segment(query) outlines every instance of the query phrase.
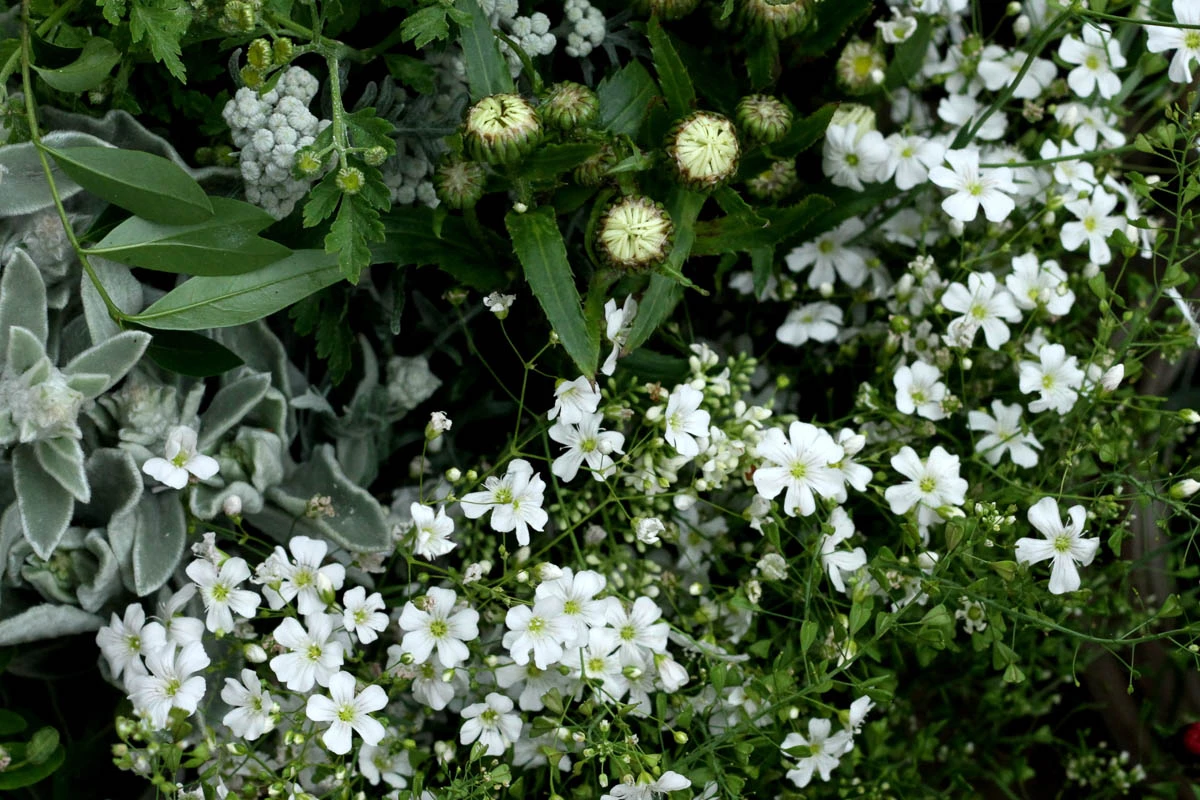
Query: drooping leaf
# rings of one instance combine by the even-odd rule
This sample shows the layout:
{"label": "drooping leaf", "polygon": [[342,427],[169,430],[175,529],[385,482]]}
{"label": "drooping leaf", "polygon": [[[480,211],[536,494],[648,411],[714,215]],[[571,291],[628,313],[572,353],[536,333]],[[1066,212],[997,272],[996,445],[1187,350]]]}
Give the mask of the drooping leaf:
{"label": "drooping leaf", "polygon": [[436,211],[422,206],[396,208],[382,218],[386,234],[384,242],[372,249],[372,263],[393,263],[399,266],[415,266],[434,265],[454,278],[472,288],[486,292],[500,288],[506,280],[502,269],[485,257],[481,257],[482,246],[475,241],[463,220],[455,215],[446,217],[440,226],[435,225]]}
{"label": "drooping leaf", "polygon": [[339,267],[343,276],[349,281],[356,284],[361,273],[371,262],[370,242],[382,242],[385,238],[385,230],[378,211],[359,195],[345,196],[340,205],[337,217],[325,239],[326,253],[337,254]]}
{"label": "drooping leaf", "polygon": [[55,69],[33,66],[39,75],[49,86],[60,91],[71,93],[81,93],[95,88],[105,81],[112,69],[121,60],[121,54],[110,41],[101,37],[93,37],[85,43],[78,58],[67,66]]}
{"label": "drooping leaf", "polygon": [[212,447],[223,434],[238,424],[263,397],[270,387],[271,377],[268,373],[260,373],[241,378],[221,388],[214,397],[201,417],[200,433],[198,443],[202,450]]}
{"label": "drooping leaf", "polygon": [[46,288],[40,271],[25,251],[19,248],[0,275],[0,360],[7,354],[10,329],[20,327],[30,332],[43,346],[46,342],[48,333],[48,318],[46,302]]}
{"label": "drooping leaf", "polygon": [[157,590],[171,577],[183,556],[186,537],[186,525],[182,499],[178,493],[167,492],[158,494],[144,493],[132,515],[134,528],[132,560],[134,586],[138,596],[145,596]]}
{"label": "drooping leaf", "polygon": [[155,331],[146,353],[149,358],[161,367],[172,372],[193,377],[211,377],[223,374],[241,365],[243,360],[223,345],[207,337],[190,331],[176,330]]}
{"label": "drooping leaf", "polygon": [[317,250],[297,250],[287,257],[253,272],[235,276],[192,277],[131,319],[135,323],[159,330],[196,330],[234,326],[254,321],[284,309],[342,279],[336,255]]}
{"label": "drooping leaf", "polygon": [[[61,637],[98,630],[105,623],[102,618],[73,606],[56,604],[42,604],[30,608],[0,622],[0,648],[29,642]],[[0,788],[8,788],[1,781]],[[6,773],[0,773],[2,779]]]}
{"label": "drooping leaf", "polygon": [[79,147],[47,150],[63,171],[88,191],[146,220],[171,225],[186,225],[204,222],[214,216],[213,205],[200,185],[180,167],[166,158],[139,150],[128,150],[110,147]]}
{"label": "drooping leaf", "polygon": [[471,98],[474,103],[489,95],[514,92],[514,85],[507,61],[501,54],[488,17],[477,0],[456,0],[455,7],[471,18],[470,24],[461,26],[459,39],[463,52],[463,59]]}
{"label": "drooping leaf", "polygon": [[[0,147],[0,171],[4,172],[3,191],[0,191],[0,217],[30,214],[54,206],[54,200],[49,190],[44,169],[38,149],[31,141]],[[92,146],[106,146],[106,142],[92,135],[75,131],[53,131],[42,137],[43,145],[53,148]],[[65,200],[81,192],[83,188],[66,176],[53,160],[49,161],[60,199]]]}
{"label": "drooping leaf", "polygon": [[88,503],[92,497],[84,466],[84,454],[80,442],[74,438],[65,436],[52,439],[40,440],[33,443],[37,460],[44,470],[80,503]]}
{"label": "drooping leaf", "polygon": [[100,374],[108,376],[107,385],[103,386],[93,397],[109,389],[128,373],[139,360],[151,341],[150,334],[138,331],[125,331],[81,353],[69,362],[63,369],[64,375],[89,374]]}
{"label": "drooping leaf", "polygon": [[612,133],[636,136],[647,113],[658,92],[657,85],[647,70],[638,61],[633,61],[605,78],[597,89],[600,107],[599,118],[599,127]]}
{"label": "drooping leaf", "polygon": [[585,320],[581,302],[560,230],[551,208],[544,206],[539,209],[522,214],[511,212],[505,218],[506,226],[530,287],[567,352],[583,375],[592,378],[597,368],[599,349],[599,329],[590,329]]}
{"label": "drooping leaf", "polygon": [[696,101],[695,91],[688,73],[669,36],[663,29],[657,16],[652,16],[648,26],[648,33],[654,63],[664,95],[672,112],[677,116],[681,116],[691,111]]}
{"label": "drooping leaf", "polygon": [[32,445],[18,445],[12,452],[14,485],[26,538],[39,558],[48,559],[58,545],[69,524],[74,507],[74,500],[69,491],[62,487],[58,480],[42,467]]}

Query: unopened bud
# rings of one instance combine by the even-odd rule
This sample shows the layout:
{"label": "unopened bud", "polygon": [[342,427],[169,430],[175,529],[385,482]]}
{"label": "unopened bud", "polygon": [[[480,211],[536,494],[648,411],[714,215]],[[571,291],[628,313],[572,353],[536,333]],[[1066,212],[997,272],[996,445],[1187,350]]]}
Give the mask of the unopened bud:
{"label": "unopened bud", "polygon": [[222,502],[222,510],[225,515],[229,517],[237,517],[241,514],[243,507],[243,502],[240,496],[236,495],[230,495]]}
{"label": "unopened bud", "polygon": [[1185,499],[1194,495],[1200,488],[1200,483],[1193,479],[1189,478],[1181,481],[1172,486],[1170,490],[1170,496],[1174,499]]}

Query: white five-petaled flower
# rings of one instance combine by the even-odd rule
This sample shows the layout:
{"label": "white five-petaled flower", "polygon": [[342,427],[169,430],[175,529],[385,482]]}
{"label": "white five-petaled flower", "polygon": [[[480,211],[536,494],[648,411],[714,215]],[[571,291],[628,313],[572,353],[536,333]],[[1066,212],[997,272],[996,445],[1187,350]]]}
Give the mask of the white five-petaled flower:
{"label": "white five-petaled flower", "polygon": [[1078,391],[1082,385],[1085,373],[1077,367],[1077,358],[1073,356],[1067,357],[1065,348],[1058,344],[1044,344],[1038,351],[1040,362],[1022,361],[1019,368],[1019,388],[1023,394],[1039,393],[1039,397],[1029,404],[1029,409],[1034,412],[1052,409],[1061,415],[1068,413],[1074,405],[1078,397]]}
{"label": "white five-petaled flower", "polygon": [[811,340],[818,342],[827,342],[835,340],[843,321],[843,309],[824,300],[800,306],[791,310],[783,323],[776,331],[776,337],[780,342],[793,346],[800,346]]}
{"label": "white five-petaled flower", "polygon": [[413,523],[414,551],[423,558],[432,560],[448,553],[458,545],[449,538],[454,531],[454,522],[446,515],[444,507],[440,507],[435,514],[434,509],[414,501],[410,507],[410,515]]}
{"label": "white five-petaled flower", "polygon": [[690,459],[698,455],[702,448],[696,438],[705,439],[709,431],[710,413],[699,408],[705,397],[702,392],[688,385],[684,384],[677,387],[669,397],[665,415],[665,429],[664,438],[680,455]]}
{"label": "white five-petaled flower", "polygon": [[463,745],[469,745],[478,740],[485,748],[486,756],[499,756],[510,746],[520,738],[522,724],[519,715],[513,712],[513,703],[511,699],[494,692],[486,694],[485,702],[473,704],[464,708],[461,713],[464,721],[460,731],[459,741]]}
{"label": "white five-petaled flower", "polygon": [[1067,285],[1067,275],[1055,260],[1040,262],[1036,254],[1028,253],[1012,258],[1012,273],[1006,277],[1005,283],[1018,309],[1031,310],[1042,307],[1050,314],[1060,316],[1069,312],[1075,301],[1075,294]]}
{"label": "white five-petaled flower", "polygon": [[615,631],[619,654],[624,664],[648,664],[654,654],[666,654],[669,628],[666,622],[661,620],[662,610],[650,597],[639,596],[628,611],[621,602],[613,600],[608,603],[606,622]]}
{"label": "white five-petaled flower", "polygon": [[[1200,28],[1183,29],[1161,25],[1151,25],[1146,28],[1148,36],[1147,50],[1157,53],[1175,49],[1167,74],[1171,80],[1180,83],[1188,83],[1192,82],[1191,62],[1195,61],[1200,62]],[[1177,23],[1194,26],[1200,25],[1200,0],[1173,0],[1172,7]]]}
{"label": "white five-petaled flower", "polygon": [[1021,314],[1007,289],[998,285],[995,276],[990,273],[971,272],[966,286],[957,282],[949,284],[940,301],[945,308],[961,315],[950,322],[947,329],[948,341],[958,346],[968,347],[973,341],[977,332],[982,328],[988,348],[996,351],[1011,338],[1007,323],[1020,322]]}
{"label": "white five-petaled flower", "polygon": [[1064,207],[1076,216],[1077,220],[1063,224],[1059,235],[1063,246],[1067,250],[1076,250],[1086,241],[1089,247],[1088,256],[1091,261],[1099,265],[1108,264],[1112,259],[1112,252],[1106,240],[1118,229],[1124,227],[1126,220],[1123,215],[1110,213],[1116,208],[1118,197],[1109,193],[1101,187],[1096,187],[1090,197],[1065,203]]}
{"label": "white five-petaled flower", "polygon": [[127,605],[122,619],[113,613],[109,624],[98,631],[96,641],[107,661],[114,679],[125,676],[126,685],[133,676],[147,674],[142,658],[162,648],[166,643],[166,631],[158,622],[146,622],[145,612],[140,604],[135,603]]}
{"label": "white five-petaled flower", "polygon": [[1082,41],[1071,34],[1062,37],[1057,55],[1064,61],[1077,66],[1069,72],[1067,80],[1069,86],[1076,95],[1085,98],[1098,90],[1101,97],[1106,99],[1114,97],[1120,91],[1121,81],[1112,70],[1126,67],[1126,61],[1120,50],[1120,44],[1107,26],[1085,23],[1082,30]]}
{"label": "white five-petaled flower", "polygon": [[565,424],[577,424],[596,413],[601,397],[599,387],[585,376],[579,376],[576,380],[559,382],[555,390],[555,405],[547,414],[548,419],[558,421]]}
{"label": "white five-petaled flower", "polygon": [[200,642],[192,642],[180,648],[170,642],[146,657],[147,674],[135,676],[129,682],[129,696],[134,707],[144,714],[151,728],[158,730],[166,728],[169,722],[170,711],[177,707],[189,715],[195,712],[204,694],[206,686],[204,677],[192,674],[201,671],[211,663]]}
{"label": "white five-petaled flower", "polygon": [[1007,405],[999,400],[994,400],[991,405],[994,417],[982,411],[969,411],[968,422],[971,430],[986,433],[975,444],[976,452],[982,454],[989,464],[997,465],[1006,452],[1015,464],[1028,468],[1035,466],[1039,457],[1037,451],[1043,447],[1032,432],[1023,433],[1021,425],[1022,407],[1018,404]]}
{"label": "white five-petaled flower", "polygon": [[516,298],[516,295],[504,294],[497,292],[492,292],[483,301],[486,308],[494,314],[497,318],[502,320],[506,318]]}
{"label": "white five-petaled flower", "polygon": [[313,614],[306,618],[307,630],[296,618],[288,617],[276,628],[274,635],[276,642],[289,650],[273,657],[269,663],[277,678],[293,691],[308,692],[315,683],[325,687],[344,661],[343,643],[333,638],[334,616],[322,614]]}
{"label": "white five-petaled flower", "polygon": [[256,592],[238,588],[252,573],[244,559],[237,557],[225,558],[219,569],[208,559],[199,559],[190,563],[185,570],[187,575],[196,584],[207,611],[206,626],[208,630],[219,635],[230,632],[234,625],[233,613],[248,619],[256,615],[260,599]]}
{"label": "white five-petaled flower", "polygon": [[813,718],[809,720],[807,737],[795,732],[787,734],[781,746],[785,752],[794,747],[807,747],[808,754],[799,758],[795,767],[787,772],[787,776],[797,788],[804,788],[810,783],[814,772],[818,773],[823,781],[829,781],[833,769],[837,767],[841,759],[852,747],[852,735],[850,731],[843,730],[831,735],[831,720]]}
{"label": "white five-petaled flower", "polygon": [[221,699],[232,708],[224,717],[222,721],[237,737],[254,740],[273,729],[279,709],[269,692],[264,689],[258,676],[253,670],[244,668],[241,672],[241,682],[227,677],[221,693]]}
{"label": "white five-petaled flower", "polygon": [[330,726],[321,737],[325,745],[334,754],[343,755],[351,751],[352,731],[357,732],[367,745],[377,745],[385,735],[385,726],[368,714],[383,709],[387,704],[387,695],[381,687],[373,684],[366,686],[361,693],[355,693],[355,677],[347,672],[339,672],[330,679],[329,685],[330,697],[316,694],[309,696],[306,707],[306,717],[315,722],[329,722]]}
{"label": "white five-petaled flower", "polygon": [[367,597],[365,587],[356,586],[343,593],[343,626],[347,632],[352,630],[362,644],[368,644],[378,639],[378,634],[386,629],[390,621],[385,611],[385,604],[381,594],[376,591]]}
{"label": "white five-petaled flower", "polygon": [[889,149],[889,156],[884,174],[889,178],[893,178],[898,189],[907,190],[924,183],[928,178],[930,168],[940,165],[945,155],[946,148],[943,142],[917,135],[905,135],[896,132],[886,139]]}
{"label": "white five-petaled flower", "polygon": [[611,376],[615,370],[618,357],[621,349],[627,340],[637,313],[638,304],[634,296],[628,295],[622,306],[618,308],[615,300],[610,299],[605,303],[606,338],[612,343],[613,347],[600,370],[605,375]]}
{"label": "white five-petaled flower", "polygon": [[894,514],[905,514],[915,506],[918,510],[918,524],[923,528],[943,520],[936,509],[949,506],[962,506],[968,486],[967,480],[959,477],[960,463],[959,456],[951,454],[939,445],[934,447],[927,459],[921,460],[910,446],[906,446],[889,460],[893,468],[909,479],[906,483],[886,488],[885,498]]}
{"label": "white five-petaled flower", "polygon": [[529,527],[542,532],[549,518],[547,512],[542,508],[545,483],[525,459],[514,459],[509,464],[504,478],[493,476],[486,479],[484,490],[465,494],[460,501],[463,512],[469,519],[478,519],[491,509],[490,525],[494,531],[502,533],[515,531],[518,545],[525,546],[529,544]]}
{"label": "white five-petaled flower", "polygon": [[807,282],[810,288],[816,288],[826,283],[832,284],[836,275],[851,287],[858,287],[864,282],[868,274],[866,260],[868,252],[848,244],[865,231],[865,224],[857,217],[851,217],[835,228],[791,250],[785,258],[786,266],[794,273],[811,267]]}
{"label": "white five-petaled flower", "polygon": [[296,600],[297,612],[306,616],[323,612],[326,607],[326,599],[332,599],[332,594],[343,586],[345,575],[345,567],[336,563],[321,566],[328,548],[326,542],[305,536],[295,536],[290,539],[288,546],[293,558],[291,563],[284,563],[282,581],[277,591],[284,601]]}
{"label": "white five-petaled flower", "polygon": [[814,493],[827,498],[835,497],[843,488],[843,475],[835,466],[844,458],[844,451],[827,432],[808,423],[796,421],[791,423],[787,438],[780,429],[773,428],[766,431],[757,445],[757,453],[768,463],[754,471],[753,480],[756,490],[767,499],[772,499],[785,489],[784,512],[790,516],[813,514],[816,507]]}
{"label": "white five-petaled flower", "polygon": [[902,366],[897,369],[893,377],[893,382],[896,389],[896,408],[902,413],[908,415],[916,414],[927,419],[936,421],[946,418],[946,413],[941,405],[947,394],[947,388],[941,381],[941,371],[935,366],[922,361],[917,361],[911,366]]}
{"label": "white five-petaled flower", "polygon": [[573,625],[562,615],[562,605],[556,598],[539,599],[533,606],[515,605],[507,611],[505,623],[509,631],[504,634],[502,643],[508,649],[514,662],[519,665],[529,664],[531,656],[538,669],[547,669],[562,659],[565,641],[574,634]]}
{"label": "white five-petaled flower", "polygon": [[1050,497],[1044,497],[1028,510],[1028,521],[1043,535],[1043,539],[1025,537],[1016,541],[1016,559],[1021,564],[1033,564],[1049,559],[1053,560],[1049,590],[1053,595],[1076,591],[1080,586],[1080,578],[1076,565],[1089,566],[1098,551],[1099,542],[1097,538],[1086,539],[1082,537],[1087,512],[1081,504],[1068,508],[1069,524],[1063,525],[1057,501]]}
{"label": "white five-petaled flower", "polygon": [[576,646],[586,641],[589,629],[605,625],[608,604],[603,600],[598,600],[594,597],[605,588],[606,580],[600,573],[590,570],[574,572],[567,566],[557,578],[544,581],[537,587],[535,595],[538,600],[555,600],[562,606],[561,617],[567,622],[569,630],[564,642],[565,646]]}
{"label": "white five-petaled flower", "polygon": [[822,534],[820,542],[820,558],[822,567],[826,570],[831,584],[837,591],[845,593],[844,575],[852,574],[867,563],[867,557],[863,547],[857,547],[852,550],[838,549],[838,545],[855,534],[854,523],[847,513],[839,506],[831,513],[830,522],[834,529],[833,534]]}
{"label": "white five-petaled flower", "polygon": [[975,219],[982,205],[986,219],[992,222],[1004,221],[1015,207],[1015,201],[1008,195],[1018,193],[1018,188],[1012,179],[1012,171],[1010,167],[981,168],[979,150],[973,149],[950,150],[945,153],[945,160],[951,167],[935,166],[929,172],[930,181],[943,188],[951,190],[952,194],[943,200],[941,207],[951,218],[964,222],[969,222]]}
{"label": "white five-petaled flower", "polygon": [[436,647],[439,659],[446,668],[454,668],[465,662],[470,653],[466,643],[478,638],[478,612],[468,606],[455,612],[457,596],[453,590],[434,587],[428,590],[420,607],[411,601],[406,603],[399,619],[399,626],[405,633],[401,645],[402,652],[410,654],[418,664],[427,660]]}
{"label": "white five-petaled flower", "polygon": [[831,124],[826,130],[823,154],[823,170],[834,185],[846,187],[863,192],[865,182],[877,182],[886,168],[889,153],[889,149],[882,135],[877,131],[863,131],[856,124],[842,125]]}
{"label": "white five-petaled flower", "polygon": [[206,480],[216,475],[219,470],[219,464],[214,458],[197,452],[197,432],[188,426],[176,426],[168,433],[165,449],[165,458],[155,457],[148,459],[141,468],[144,473],[174,489],[183,489],[188,483],[190,475],[200,480]]}
{"label": "white five-petaled flower", "polygon": [[621,783],[614,786],[609,793],[602,796],[600,800],[652,800],[657,795],[688,789],[692,784],[690,779],[676,772],[668,770],[655,780],[648,783]]}
{"label": "white five-petaled flower", "polygon": [[585,417],[576,424],[568,424],[560,420],[548,432],[551,439],[567,447],[566,451],[556,458],[551,467],[552,473],[565,483],[574,479],[585,461],[594,479],[601,481],[615,472],[615,465],[611,453],[623,454],[624,435],[620,432],[600,430],[603,414],[595,413]]}

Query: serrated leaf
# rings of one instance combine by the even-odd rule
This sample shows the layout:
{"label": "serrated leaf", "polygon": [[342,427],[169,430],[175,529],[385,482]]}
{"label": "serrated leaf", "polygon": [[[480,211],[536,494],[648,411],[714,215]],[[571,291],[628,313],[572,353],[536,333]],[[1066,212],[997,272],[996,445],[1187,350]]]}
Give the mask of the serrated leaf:
{"label": "serrated leaf", "polygon": [[583,375],[591,379],[595,374],[599,353],[599,330],[587,326],[565,246],[552,209],[547,206],[522,214],[511,212],[505,218],[506,227],[512,239],[514,248],[530,287],[567,352]]}
{"label": "serrated leaf", "polygon": [[657,85],[647,70],[638,61],[633,61],[605,78],[597,89],[600,108],[598,125],[602,129],[614,133],[636,136],[647,113],[658,92]]}
{"label": "serrated leaf", "polygon": [[33,445],[38,462],[46,472],[57,481],[60,486],[73,496],[75,500],[81,503],[88,503],[92,497],[84,466],[84,455],[79,440],[67,436],[52,439],[35,441]]}
{"label": "serrated leaf", "polygon": [[515,88],[507,61],[500,52],[497,40],[487,15],[477,0],[456,0],[455,7],[465,15],[470,15],[471,23],[461,27],[459,37],[471,100],[475,102],[490,95],[515,92]]}
{"label": "serrated leaf", "polygon": [[342,198],[342,191],[336,185],[337,171],[331,171],[316,185],[310,191],[302,213],[303,226],[307,228],[314,227],[333,214]]}
{"label": "serrated leaf", "polygon": [[410,56],[395,54],[384,54],[383,59],[391,76],[421,94],[433,94],[436,89],[436,71],[431,65],[424,61]]}
{"label": "serrated leaf", "polygon": [[183,556],[186,537],[186,523],[181,497],[176,491],[157,494],[145,493],[132,513],[134,530],[132,561],[135,590],[138,596],[145,596],[157,590],[171,577]]}
{"label": "serrated leaf", "polygon": [[372,263],[393,263],[399,266],[415,266],[434,265],[458,281],[485,293],[499,288],[507,281],[502,270],[480,257],[480,245],[475,241],[462,218],[455,216],[446,217],[439,227],[435,224],[437,211],[420,206],[397,208],[382,218],[385,229],[385,241],[372,249]]}
{"label": "serrated leaf", "polygon": [[19,445],[12,450],[13,480],[26,539],[40,558],[48,559],[57,547],[69,524],[74,508],[74,500],[69,491],[61,486],[58,480],[41,466],[32,445]]}
{"label": "serrated leaf", "polygon": [[652,16],[648,26],[648,35],[651,45],[652,56],[661,86],[670,108],[678,117],[691,111],[696,101],[695,90],[687,71],[668,35],[663,29],[657,16]]}
{"label": "serrated leaf", "polygon": [[243,364],[242,359],[220,343],[194,332],[178,330],[155,331],[152,340],[145,354],[160,367],[178,374],[202,378],[220,375]]}
{"label": "serrated leaf", "polygon": [[421,9],[407,16],[401,24],[402,41],[412,41],[417,48],[423,48],[433,41],[448,38],[450,31],[445,8],[438,3]]}
{"label": "serrated leaf", "polygon": [[531,180],[544,180],[551,179],[575,168],[600,151],[600,145],[592,143],[565,143],[547,145],[528,158],[522,166],[522,175]]}
{"label": "serrated leaf", "polygon": [[361,271],[371,264],[371,253],[367,243],[383,241],[385,237],[385,230],[379,218],[379,212],[356,194],[344,198],[339,208],[338,215],[325,239],[325,252],[338,255],[338,264],[342,274],[350,283],[357,284]]}
{"label": "serrated leaf", "polygon": [[155,59],[164,65],[173,76],[182,83],[186,83],[186,70],[180,58],[181,52],[180,41],[186,31],[191,19],[191,10],[176,0],[170,0],[155,8],[135,2],[130,11],[129,23],[131,38],[135,43],[145,38]]}
{"label": "serrated leaf", "polygon": [[[273,220],[264,212],[248,204],[222,198],[212,198],[215,215],[205,222],[186,225],[168,225],[134,217],[122,222],[89,251],[128,265],[167,272],[197,275],[235,275],[253,271],[290,255],[290,249],[255,234]],[[267,221],[261,225],[264,215]]]}
{"label": "serrated leaf", "polygon": [[202,415],[198,445],[201,450],[210,449],[222,435],[240,422],[265,395],[271,384],[271,376],[267,373],[260,373],[241,378],[221,388],[215,395]]}
{"label": "serrated leaf", "polygon": [[177,287],[138,315],[131,317],[131,321],[152,328],[162,330],[197,330],[241,325],[271,315],[343,279],[336,255],[317,250],[298,250],[288,257],[253,272],[237,276],[193,277]]}
{"label": "serrated leaf", "polygon": [[96,88],[107,78],[112,69],[121,60],[121,54],[110,41],[101,37],[93,37],[85,43],[78,58],[69,65],[56,69],[33,67],[49,86],[60,91],[71,93],[80,93]]}
{"label": "serrated leaf", "polygon": [[810,195],[797,203],[783,208],[765,208],[732,214],[711,221],[697,222],[694,227],[696,237],[691,251],[691,255],[714,255],[725,252],[743,252],[773,246],[784,239],[801,233],[815,220],[834,206],[833,202],[820,195]]}
{"label": "serrated leaf", "polygon": [[396,154],[396,144],[391,135],[395,130],[395,126],[388,120],[378,117],[374,108],[366,107],[346,116],[345,121],[351,144],[355,147],[365,148],[378,146],[384,148],[389,156]]}

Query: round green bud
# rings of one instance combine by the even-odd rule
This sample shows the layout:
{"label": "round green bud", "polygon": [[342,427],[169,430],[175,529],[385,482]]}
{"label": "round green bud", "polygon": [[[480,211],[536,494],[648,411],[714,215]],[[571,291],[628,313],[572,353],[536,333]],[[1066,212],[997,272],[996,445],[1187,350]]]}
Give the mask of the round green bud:
{"label": "round green bud", "polygon": [[739,103],[736,110],[736,117],[739,127],[753,140],[764,143],[774,143],[784,138],[790,130],[793,116],[789,108],[773,96],[757,94],[745,97]]}
{"label": "round green bud", "polygon": [[699,0],[637,0],[636,6],[641,12],[656,15],[664,20],[677,20],[691,13],[699,6]]}
{"label": "round green bud", "polygon": [[596,186],[602,183],[606,178],[609,170],[618,163],[616,153],[610,145],[605,144],[598,153],[590,157],[577,167],[574,172],[575,181],[586,186]]}
{"label": "round green bud", "polygon": [[669,215],[662,205],[644,196],[628,196],[615,201],[606,211],[599,222],[597,236],[597,247],[605,261],[615,267],[629,271],[647,270],[664,262],[670,252],[673,238],[674,226]]}
{"label": "round green bud", "polygon": [[386,160],[388,156],[387,150],[381,146],[373,146],[366,149],[362,154],[363,161],[370,166],[377,167],[383,164]]}
{"label": "round green bud", "polygon": [[883,82],[887,65],[882,53],[877,50],[873,44],[858,39],[848,43],[841,53],[836,66],[839,84],[850,94],[865,94],[875,91]]}
{"label": "round green bud", "polygon": [[767,34],[771,34],[780,39],[796,35],[807,27],[813,17],[810,10],[814,0],[790,0],[790,2],[769,2],[769,0],[743,0],[740,10],[740,20],[743,26],[751,30]]}
{"label": "round green bud", "polygon": [[286,38],[275,39],[273,46],[273,60],[275,65],[284,65],[288,63],[292,60],[294,52],[294,47],[292,41]]}
{"label": "round green bud", "polygon": [[541,121],[536,110],[528,101],[516,94],[497,94],[482,99],[469,109],[466,120],[465,137],[467,148],[473,158],[493,164],[513,164],[533,151],[541,141],[543,131]]}
{"label": "round green bud", "polygon": [[264,84],[264,76],[262,72],[252,66],[248,65],[239,70],[240,78],[245,86],[253,90],[259,89]]}
{"label": "round green bud", "polygon": [[667,137],[666,150],[678,179],[687,188],[698,191],[715,189],[733,177],[737,170],[741,149],[733,123],[728,118],[714,112],[698,111],[689,115],[675,125]]}
{"label": "round green bud", "polygon": [[433,179],[436,195],[441,203],[452,209],[464,209],[474,207],[484,194],[486,171],[482,164],[475,161],[447,160],[436,169]]}
{"label": "round green bud", "polygon": [[794,160],[781,160],[772,163],[770,167],[766,170],[747,181],[747,186],[752,195],[761,199],[776,202],[783,199],[794,191],[798,184],[797,174]]}
{"label": "round green bud", "polygon": [[358,168],[351,166],[347,166],[339,169],[335,179],[335,183],[338,189],[345,194],[350,195],[356,194],[361,191],[366,182],[365,174]]}
{"label": "round green bud", "polygon": [[566,81],[555,84],[550,88],[549,93],[539,110],[545,123],[554,128],[566,131],[581,127],[588,127],[597,119],[599,111],[599,99],[595,92],[589,88],[577,83]]}
{"label": "round green bud", "polygon": [[264,38],[261,38],[253,40],[248,47],[247,54],[247,61],[250,66],[257,70],[262,71],[269,69],[273,63],[273,50],[270,42]]}
{"label": "round green bud", "polygon": [[313,148],[307,147],[297,151],[294,158],[294,164],[295,170],[301,177],[312,177],[318,174],[322,170],[323,166],[322,160]]}

